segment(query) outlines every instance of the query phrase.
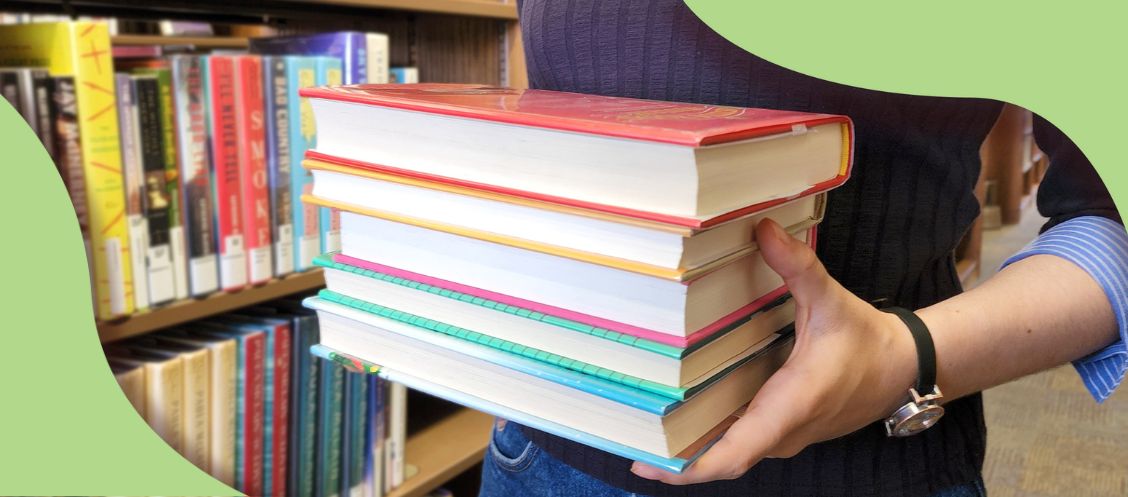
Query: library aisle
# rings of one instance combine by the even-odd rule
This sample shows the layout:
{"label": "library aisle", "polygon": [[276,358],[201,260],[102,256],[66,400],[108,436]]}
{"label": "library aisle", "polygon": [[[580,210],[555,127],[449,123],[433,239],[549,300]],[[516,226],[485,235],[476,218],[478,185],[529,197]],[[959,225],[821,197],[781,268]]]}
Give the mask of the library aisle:
{"label": "library aisle", "polygon": [[[1128,457],[1128,394],[1119,390],[1102,404],[1096,404],[1085,389],[1072,366],[1066,365],[988,390],[984,395],[988,440],[984,476],[989,495],[993,497],[1042,497],[1075,495],[1078,488],[1086,489],[1085,495],[1093,497],[1119,497],[1128,492],[1128,473],[1123,470]],[[1023,211],[1020,224],[984,231],[981,281],[991,275],[1007,257],[1020,249],[1035,236],[1044,221],[1032,205]]]}

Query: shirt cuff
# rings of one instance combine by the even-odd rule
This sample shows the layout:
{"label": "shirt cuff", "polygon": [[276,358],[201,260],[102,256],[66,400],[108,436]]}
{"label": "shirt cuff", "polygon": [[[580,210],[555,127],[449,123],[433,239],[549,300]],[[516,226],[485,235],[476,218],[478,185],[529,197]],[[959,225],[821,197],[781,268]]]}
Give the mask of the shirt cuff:
{"label": "shirt cuff", "polygon": [[1068,220],[1044,232],[1022,250],[1005,261],[1000,269],[1018,261],[1034,255],[1053,255],[1066,259],[1083,269],[1099,283],[1110,303],[1117,322],[1120,339],[1116,343],[1073,362],[1085,385],[1097,402],[1102,402],[1118,387],[1128,370],[1128,276],[1128,234],[1123,226],[1110,219],[1094,216],[1084,216]]}

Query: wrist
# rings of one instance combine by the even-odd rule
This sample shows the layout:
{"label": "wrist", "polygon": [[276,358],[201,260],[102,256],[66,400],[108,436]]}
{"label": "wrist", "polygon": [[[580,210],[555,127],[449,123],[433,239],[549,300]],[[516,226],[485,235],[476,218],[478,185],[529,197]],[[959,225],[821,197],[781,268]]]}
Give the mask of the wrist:
{"label": "wrist", "polygon": [[915,386],[919,373],[919,366],[917,356],[916,346],[908,327],[896,315],[879,311],[882,323],[883,348],[879,349],[886,352],[878,359],[885,364],[881,391],[885,393],[886,403],[881,414],[885,415],[904,404],[910,388]]}

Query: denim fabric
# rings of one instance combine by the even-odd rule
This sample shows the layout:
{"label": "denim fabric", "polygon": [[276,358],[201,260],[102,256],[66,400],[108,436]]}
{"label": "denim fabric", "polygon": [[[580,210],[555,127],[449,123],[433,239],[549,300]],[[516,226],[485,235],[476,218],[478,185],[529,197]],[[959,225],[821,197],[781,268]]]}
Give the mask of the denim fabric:
{"label": "denim fabric", "polygon": [[[628,492],[610,486],[559,461],[528,440],[518,425],[501,421],[495,424],[483,465],[479,497],[647,497],[642,495]],[[981,480],[950,488],[934,494],[929,497],[985,497],[986,493]]]}

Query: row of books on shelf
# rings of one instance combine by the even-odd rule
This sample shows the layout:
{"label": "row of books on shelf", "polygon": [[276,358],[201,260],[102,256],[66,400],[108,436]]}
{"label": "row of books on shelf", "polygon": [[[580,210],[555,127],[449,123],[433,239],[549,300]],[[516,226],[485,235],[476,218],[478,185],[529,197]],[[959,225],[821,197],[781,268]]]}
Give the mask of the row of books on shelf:
{"label": "row of books on shelf", "polygon": [[783,283],[761,255],[755,234],[762,221],[773,220],[779,235],[813,247],[827,192],[847,180],[852,158],[852,125],[847,117],[464,85],[425,84],[406,86],[371,85],[304,89],[324,134],[303,164],[313,175],[313,188],[304,201],[341,211],[341,251],[320,255],[313,263],[325,268],[326,289],[303,302],[320,316],[321,340],[314,353],[432,394],[567,439],[672,471],[682,471],[725,430],[790,353],[796,308]]}
{"label": "row of books on shelf", "polygon": [[106,320],[180,299],[236,290],[310,268],[314,256],[338,246],[337,216],[332,210],[303,205],[298,198],[309,188],[310,174],[298,166],[306,150],[316,142],[316,126],[308,102],[297,94],[302,87],[388,81],[389,76],[418,77],[413,68],[388,69],[388,36],[377,33],[343,32],[252,40],[249,54],[223,52],[209,55],[181,54],[155,58],[109,58],[109,38],[103,23],[70,22],[0,26],[2,60],[20,64],[0,69],[0,89],[36,133],[55,162],[75,208],[87,248],[97,318]]}
{"label": "row of books on shelf", "polygon": [[193,464],[248,495],[325,496],[380,496],[402,483],[405,474],[406,388],[368,375],[346,371],[310,354],[310,347],[318,342],[319,330],[317,315],[301,306],[300,301],[284,299],[103,347],[112,369],[127,398],[158,435]]}

